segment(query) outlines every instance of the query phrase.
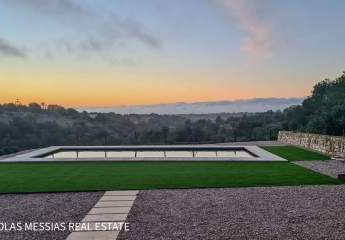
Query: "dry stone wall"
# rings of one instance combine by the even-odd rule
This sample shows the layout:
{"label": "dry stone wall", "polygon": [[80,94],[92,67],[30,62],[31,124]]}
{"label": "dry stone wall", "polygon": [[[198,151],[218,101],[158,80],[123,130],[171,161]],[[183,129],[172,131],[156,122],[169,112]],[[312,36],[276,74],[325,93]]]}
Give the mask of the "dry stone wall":
{"label": "dry stone wall", "polygon": [[285,143],[300,146],[317,151],[331,155],[332,157],[336,157],[345,158],[345,137],[333,136],[316,134],[304,133],[298,133],[287,131],[280,131],[278,135],[278,141]]}

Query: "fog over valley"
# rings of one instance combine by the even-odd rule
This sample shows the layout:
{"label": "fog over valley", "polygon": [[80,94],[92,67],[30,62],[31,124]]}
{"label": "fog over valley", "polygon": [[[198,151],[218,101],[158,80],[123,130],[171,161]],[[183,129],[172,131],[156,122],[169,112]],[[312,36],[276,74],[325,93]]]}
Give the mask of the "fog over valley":
{"label": "fog over valley", "polygon": [[149,114],[153,113],[158,114],[196,114],[219,113],[253,112],[264,112],[270,110],[276,111],[277,110],[282,110],[290,106],[301,104],[304,98],[256,98],[254,99],[227,101],[198,102],[192,103],[182,103],[165,104],[143,105],[106,107],[80,107],[76,109],[81,111],[85,110],[89,112],[114,112],[120,114]]}

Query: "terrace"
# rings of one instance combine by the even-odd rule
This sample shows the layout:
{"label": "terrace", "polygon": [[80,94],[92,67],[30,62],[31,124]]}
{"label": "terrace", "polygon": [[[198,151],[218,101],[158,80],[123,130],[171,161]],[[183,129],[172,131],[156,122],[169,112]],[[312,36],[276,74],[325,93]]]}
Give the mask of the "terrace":
{"label": "terrace", "polygon": [[[5,194],[0,195],[0,222],[27,215],[28,203],[33,204],[32,208],[41,207],[35,216],[30,216],[42,222],[42,214],[49,214],[49,222],[57,218],[48,212],[58,207],[58,220],[89,223],[126,221],[132,224],[129,232],[108,230],[104,231],[79,231],[49,232],[47,238],[75,240],[82,239],[152,239],[159,234],[169,238],[177,233],[174,229],[179,228],[184,235],[177,235],[178,239],[190,235],[217,238],[222,235],[236,234],[243,227],[248,229],[245,236],[258,237],[257,231],[273,217],[281,227],[286,217],[286,210],[297,208],[302,212],[308,202],[315,222],[304,225],[305,229],[309,229],[311,224],[325,224],[322,218],[318,218],[323,210],[316,209],[317,203],[313,200],[317,195],[331,200],[333,207],[339,209],[341,197],[338,193],[343,187],[343,182],[320,172],[311,170],[315,163],[323,166],[333,162],[329,156],[297,147],[274,143],[264,144],[260,147],[252,143],[232,145],[145,146],[117,146],[97,147],[93,146],[77,147],[72,146],[50,147],[20,154],[0,160],[0,192]],[[262,207],[264,197],[276,214],[258,222],[255,213]],[[239,217],[237,208],[248,209],[240,214],[251,223],[250,227],[225,221],[230,216],[234,221]],[[218,233],[203,232],[198,221],[206,222],[214,226],[219,226]],[[9,211],[12,201],[20,202],[25,200],[27,208],[19,208]],[[177,212],[191,216],[193,227],[188,227],[191,223],[183,218],[173,219]],[[37,233],[23,232],[22,238],[39,239]],[[3,239],[12,239],[15,233],[6,233]],[[278,236],[284,236],[284,229],[278,228]],[[265,238],[275,237],[268,232],[261,235]],[[325,230],[329,236],[334,226]],[[183,223],[186,227],[177,227],[179,222]],[[232,229],[225,234],[222,229]],[[7,193],[28,193],[23,195]]]}
{"label": "terrace", "polygon": [[271,146],[261,147],[248,144],[246,145],[211,145],[165,146],[89,146],[81,147],[69,146],[44,148],[14,156],[1,160],[0,169],[2,180],[0,184],[0,192],[5,193],[30,192],[98,191],[113,190],[127,190],[181,188],[204,188],[265,186],[273,186],[339,184],[338,180],[329,177],[297,165],[292,162],[297,159],[304,160],[330,159],[328,156],[295,147],[283,146]]}
{"label": "terrace", "polygon": [[57,146],[45,148],[37,150],[5,159],[3,162],[41,162],[82,161],[248,161],[252,161],[256,162],[263,161],[281,162],[286,160],[261,148],[254,146],[217,146],[211,145],[207,146],[195,145],[187,145],[183,146]]}

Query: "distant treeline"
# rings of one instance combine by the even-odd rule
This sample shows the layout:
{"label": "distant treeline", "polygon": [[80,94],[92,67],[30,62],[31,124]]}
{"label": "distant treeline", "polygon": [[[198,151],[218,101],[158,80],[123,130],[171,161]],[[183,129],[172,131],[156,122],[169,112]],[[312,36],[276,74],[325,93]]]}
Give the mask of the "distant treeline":
{"label": "distant treeline", "polygon": [[146,115],[120,115],[113,113],[97,113],[79,112],[73,109],[69,109],[54,105],[46,106],[33,103],[26,106],[11,104],[0,105],[0,153],[5,154],[27,149],[57,145],[122,145],[145,144],[175,144],[198,143],[208,143],[275,139],[277,132],[281,127],[283,116],[281,112],[270,112],[254,114],[238,114],[226,118],[219,116],[214,119],[200,119],[193,121],[186,116],[170,115],[158,115],[154,114]]}
{"label": "distant treeline", "polygon": [[345,74],[333,81],[325,80],[315,86],[311,96],[304,101],[301,106],[293,106],[283,111],[256,113],[219,114],[216,118],[213,113],[211,118],[200,119],[195,116],[182,115],[159,115],[155,114],[145,115],[132,114],[128,115],[121,115],[113,113],[97,113],[79,112],[74,109],[58,106],[33,103],[25,105],[11,103],[0,105],[0,155],[11,153],[21,150],[57,145],[118,145],[207,143],[265,140],[276,139],[279,129],[337,135],[343,135],[345,126]]}

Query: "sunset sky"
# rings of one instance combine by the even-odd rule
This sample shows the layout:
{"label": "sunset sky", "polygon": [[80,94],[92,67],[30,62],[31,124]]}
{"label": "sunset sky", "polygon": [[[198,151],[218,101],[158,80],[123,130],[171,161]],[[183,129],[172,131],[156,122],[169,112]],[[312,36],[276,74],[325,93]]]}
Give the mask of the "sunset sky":
{"label": "sunset sky", "polygon": [[71,106],[108,106],[227,100],[272,97],[299,97],[309,95],[313,84],[325,78],[334,78],[345,69],[345,13],[345,0],[310,0],[306,1],[294,0],[134,0],[0,0],[0,103],[13,102],[17,97],[24,103],[36,101]]}

